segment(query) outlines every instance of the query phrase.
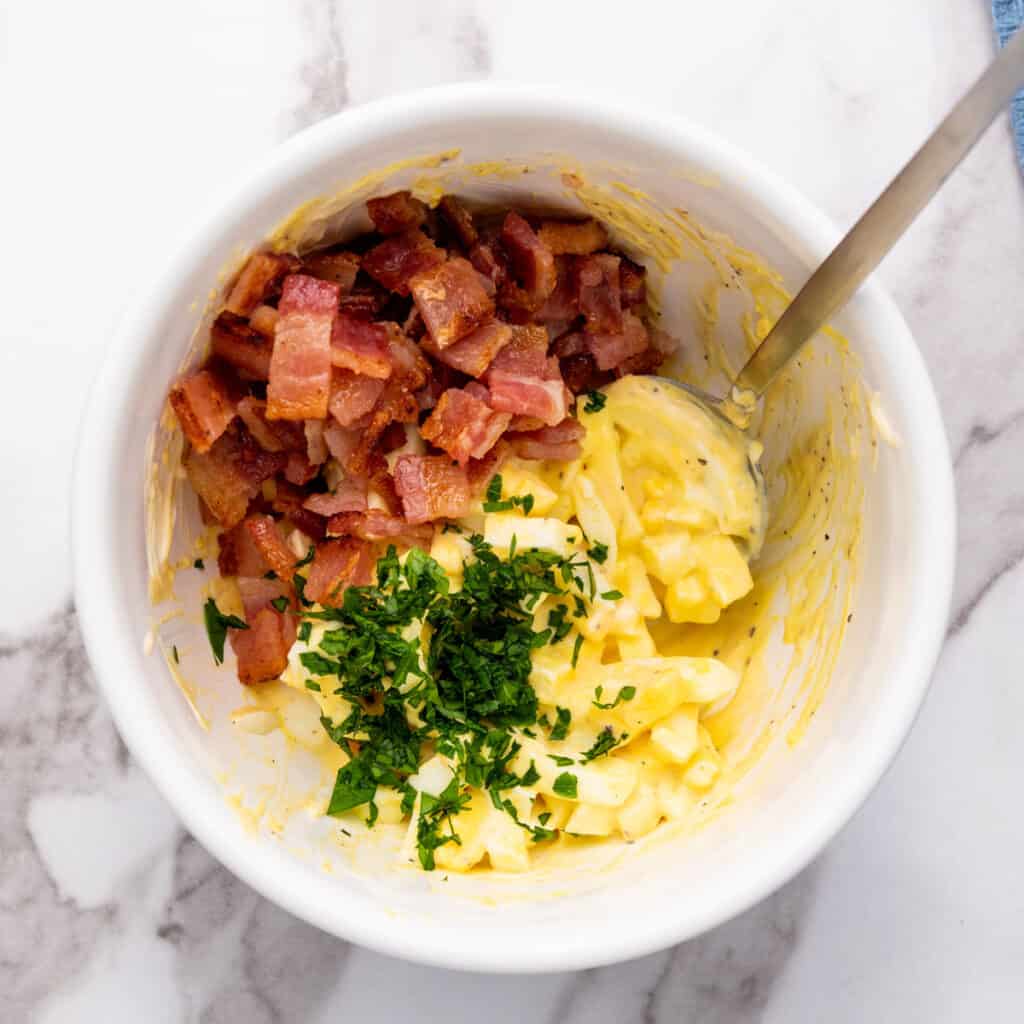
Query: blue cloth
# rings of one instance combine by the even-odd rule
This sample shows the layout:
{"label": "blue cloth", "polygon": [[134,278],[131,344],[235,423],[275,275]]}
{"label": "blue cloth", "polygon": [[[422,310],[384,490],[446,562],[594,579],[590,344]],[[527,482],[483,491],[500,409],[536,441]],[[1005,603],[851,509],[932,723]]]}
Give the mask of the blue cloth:
{"label": "blue cloth", "polygon": [[[993,17],[1000,44],[1004,45],[1007,41],[1024,23],[1024,0],[992,0]],[[1012,104],[1011,115],[1012,125],[1016,141],[1018,160],[1024,172],[1024,90],[1015,97]]]}

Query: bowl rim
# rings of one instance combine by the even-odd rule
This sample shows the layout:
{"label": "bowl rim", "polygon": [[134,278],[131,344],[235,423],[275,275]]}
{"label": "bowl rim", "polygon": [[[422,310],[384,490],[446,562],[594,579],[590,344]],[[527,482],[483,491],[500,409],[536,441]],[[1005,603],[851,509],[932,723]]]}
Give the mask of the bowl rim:
{"label": "bowl rim", "polygon": [[538,935],[536,943],[504,942],[499,927],[481,944],[477,928],[461,932],[431,920],[411,929],[381,906],[375,913],[348,914],[343,901],[322,899],[308,879],[308,869],[264,843],[238,840],[246,834],[225,824],[226,804],[215,807],[202,788],[189,787],[187,773],[176,770],[176,742],[142,686],[123,684],[125,660],[139,655],[140,640],[120,627],[119,601],[108,569],[113,548],[106,525],[115,513],[112,502],[119,403],[129,400],[120,387],[145,354],[139,339],[149,336],[161,301],[186,277],[195,258],[226,224],[331,151],[366,145],[419,122],[473,117],[561,119],[598,125],[614,135],[677,150],[683,160],[711,173],[733,190],[802,257],[820,261],[840,237],[836,227],[800,192],[736,147],[701,126],[672,113],[642,110],[583,91],[506,83],[469,83],[416,91],[362,105],[317,123],[268,153],[206,209],[152,283],[124,317],[100,364],[83,417],[73,471],[71,512],[74,597],[85,646],[98,683],[126,745],[190,832],[222,863],[253,888],[297,916],[333,934],[382,953],[440,967],[509,973],[573,970],[621,961],[662,949],[712,928],[760,901],[803,869],[846,824],[884,775],[902,745],[921,706],[944,639],[951,599],[955,556],[955,499],[950,455],[938,403],[919,350],[897,307],[873,278],[860,289],[858,312],[886,342],[885,357],[909,410],[907,442],[916,454],[912,470],[931,498],[917,538],[930,552],[906,613],[915,643],[896,653],[886,715],[880,716],[869,746],[838,782],[832,800],[793,824],[737,880],[728,897],[701,914],[678,912],[648,919],[629,929],[561,930],[557,939]]}

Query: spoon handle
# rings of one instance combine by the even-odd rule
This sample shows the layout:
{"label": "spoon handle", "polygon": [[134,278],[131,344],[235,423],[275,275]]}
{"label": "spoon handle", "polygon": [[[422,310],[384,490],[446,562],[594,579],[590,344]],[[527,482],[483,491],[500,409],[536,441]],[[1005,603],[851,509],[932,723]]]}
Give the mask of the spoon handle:
{"label": "spoon handle", "polygon": [[815,271],[738,374],[731,395],[748,407],[761,396],[774,377],[827,320],[848,301],[869,273],[873,271],[995,118],[1024,83],[1024,29],[1013,37],[912,158]]}

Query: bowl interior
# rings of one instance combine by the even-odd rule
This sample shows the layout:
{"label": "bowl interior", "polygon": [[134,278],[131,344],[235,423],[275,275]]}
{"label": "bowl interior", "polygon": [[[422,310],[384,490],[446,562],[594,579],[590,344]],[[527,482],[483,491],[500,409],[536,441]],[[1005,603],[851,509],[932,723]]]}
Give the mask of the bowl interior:
{"label": "bowl interior", "polygon": [[[87,643],[126,740],[199,839],[248,882],[315,924],[385,951],[450,966],[529,971],[585,966],[642,953],[689,936],[742,909],[798,870],[844,822],[884,769],[910,724],[927,680],[948,603],[952,518],[946,449],[930,388],[903,322],[879,293],[867,288],[770,394],[763,428],[775,526],[760,565],[766,606],[728,618],[716,636],[739,667],[749,656],[755,678],[721,724],[734,780],[730,799],[695,828],[629,846],[613,843],[580,847],[573,861],[522,878],[480,874],[444,879],[401,868],[386,836],[339,848],[324,839],[332,824],[309,812],[288,814],[283,792],[315,788],[314,768],[280,736],[241,735],[227,719],[242,700],[230,666],[213,671],[199,613],[200,572],[177,574],[174,601],[153,609],[149,599],[150,566],[165,544],[179,557],[196,529],[194,499],[173,482],[173,461],[159,463],[168,438],[158,430],[168,384],[199,353],[211,297],[243,253],[275,232],[283,243],[342,237],[364,227],[363,198],[405,186],[427,197],[451,190],[480,203],[594,212],[610,224],[616,242],[649,266],[665,325],[686,342],[681,371],[715,386],[829,246],[829,230],[797,197],[712,141],[672,123],[500,93],[474,100],[453,94],[430,103],[388,102],[318,127],[292,143],[219,209],[128,323],[97,385],[78,465],[75,532],[78,597]],[[209,728],[203,728],[159,653],[178,648],[182,674]],[[872,415],[871,392],[880,390],[898,447],[879,440]],[[142,522],[147,478],[176,515]],[[156,653],[144,654],[144,639],[155,623]]]}

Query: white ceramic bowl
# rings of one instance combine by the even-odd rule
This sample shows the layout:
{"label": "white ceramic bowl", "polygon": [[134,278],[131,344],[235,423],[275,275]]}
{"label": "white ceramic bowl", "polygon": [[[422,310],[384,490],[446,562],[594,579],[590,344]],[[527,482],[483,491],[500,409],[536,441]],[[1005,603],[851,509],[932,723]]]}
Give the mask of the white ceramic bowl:
{"label": "white ceramic bowl", "polygon": [[[917,348],[897,310],[875,282],[867,284],[837,322],[862,360],[864,379],[881,394],[902,447],[882,449],[866,485],[863,518],[864,553],[854,602],[858,613],[842,644],[830,689],[802,743],[773,755],[774,784],[692,840],[671,841],[659,853],[606,868],[597,882],[558,897],[486,907],[454,899],[442,888],[389,888],[387,877],[370,882],[345,872],[326,873],[293,855],[270,835],[248,832],[227,804],[202,749],[203,738],[160,659],[143,653],[143,637],[150,623],[143,516],[143,489],[147,439],[218,272],[302,203],[400,159],[461,147],[464,160],[537,160],[553,152],[622,177],[653,194],[679,193],[680,205],[770,260],[794,288],[835,243],[838,233],[808,201],[735,149],[679,119],[550,91],[475,84],[404,96],[352,110],[303,132],[273,153],[204,217],[184,248],[157,272],[155,284],[125,319],[94,385],[76,463],[72,511],[76,602],[89,655],[123,738],[193,834],[230,869],[269,898],[323,929],[387,953],[454,968],[519,972],[580,968],[638,956],[690,937],[753,905],[804,867],[849,819],[892,761],[921,704],[946,626],[954,559],[954,502],[949,457],[937,404]],[[516,202],[543,188],[528,177],[497,176],[484,192]]]}

